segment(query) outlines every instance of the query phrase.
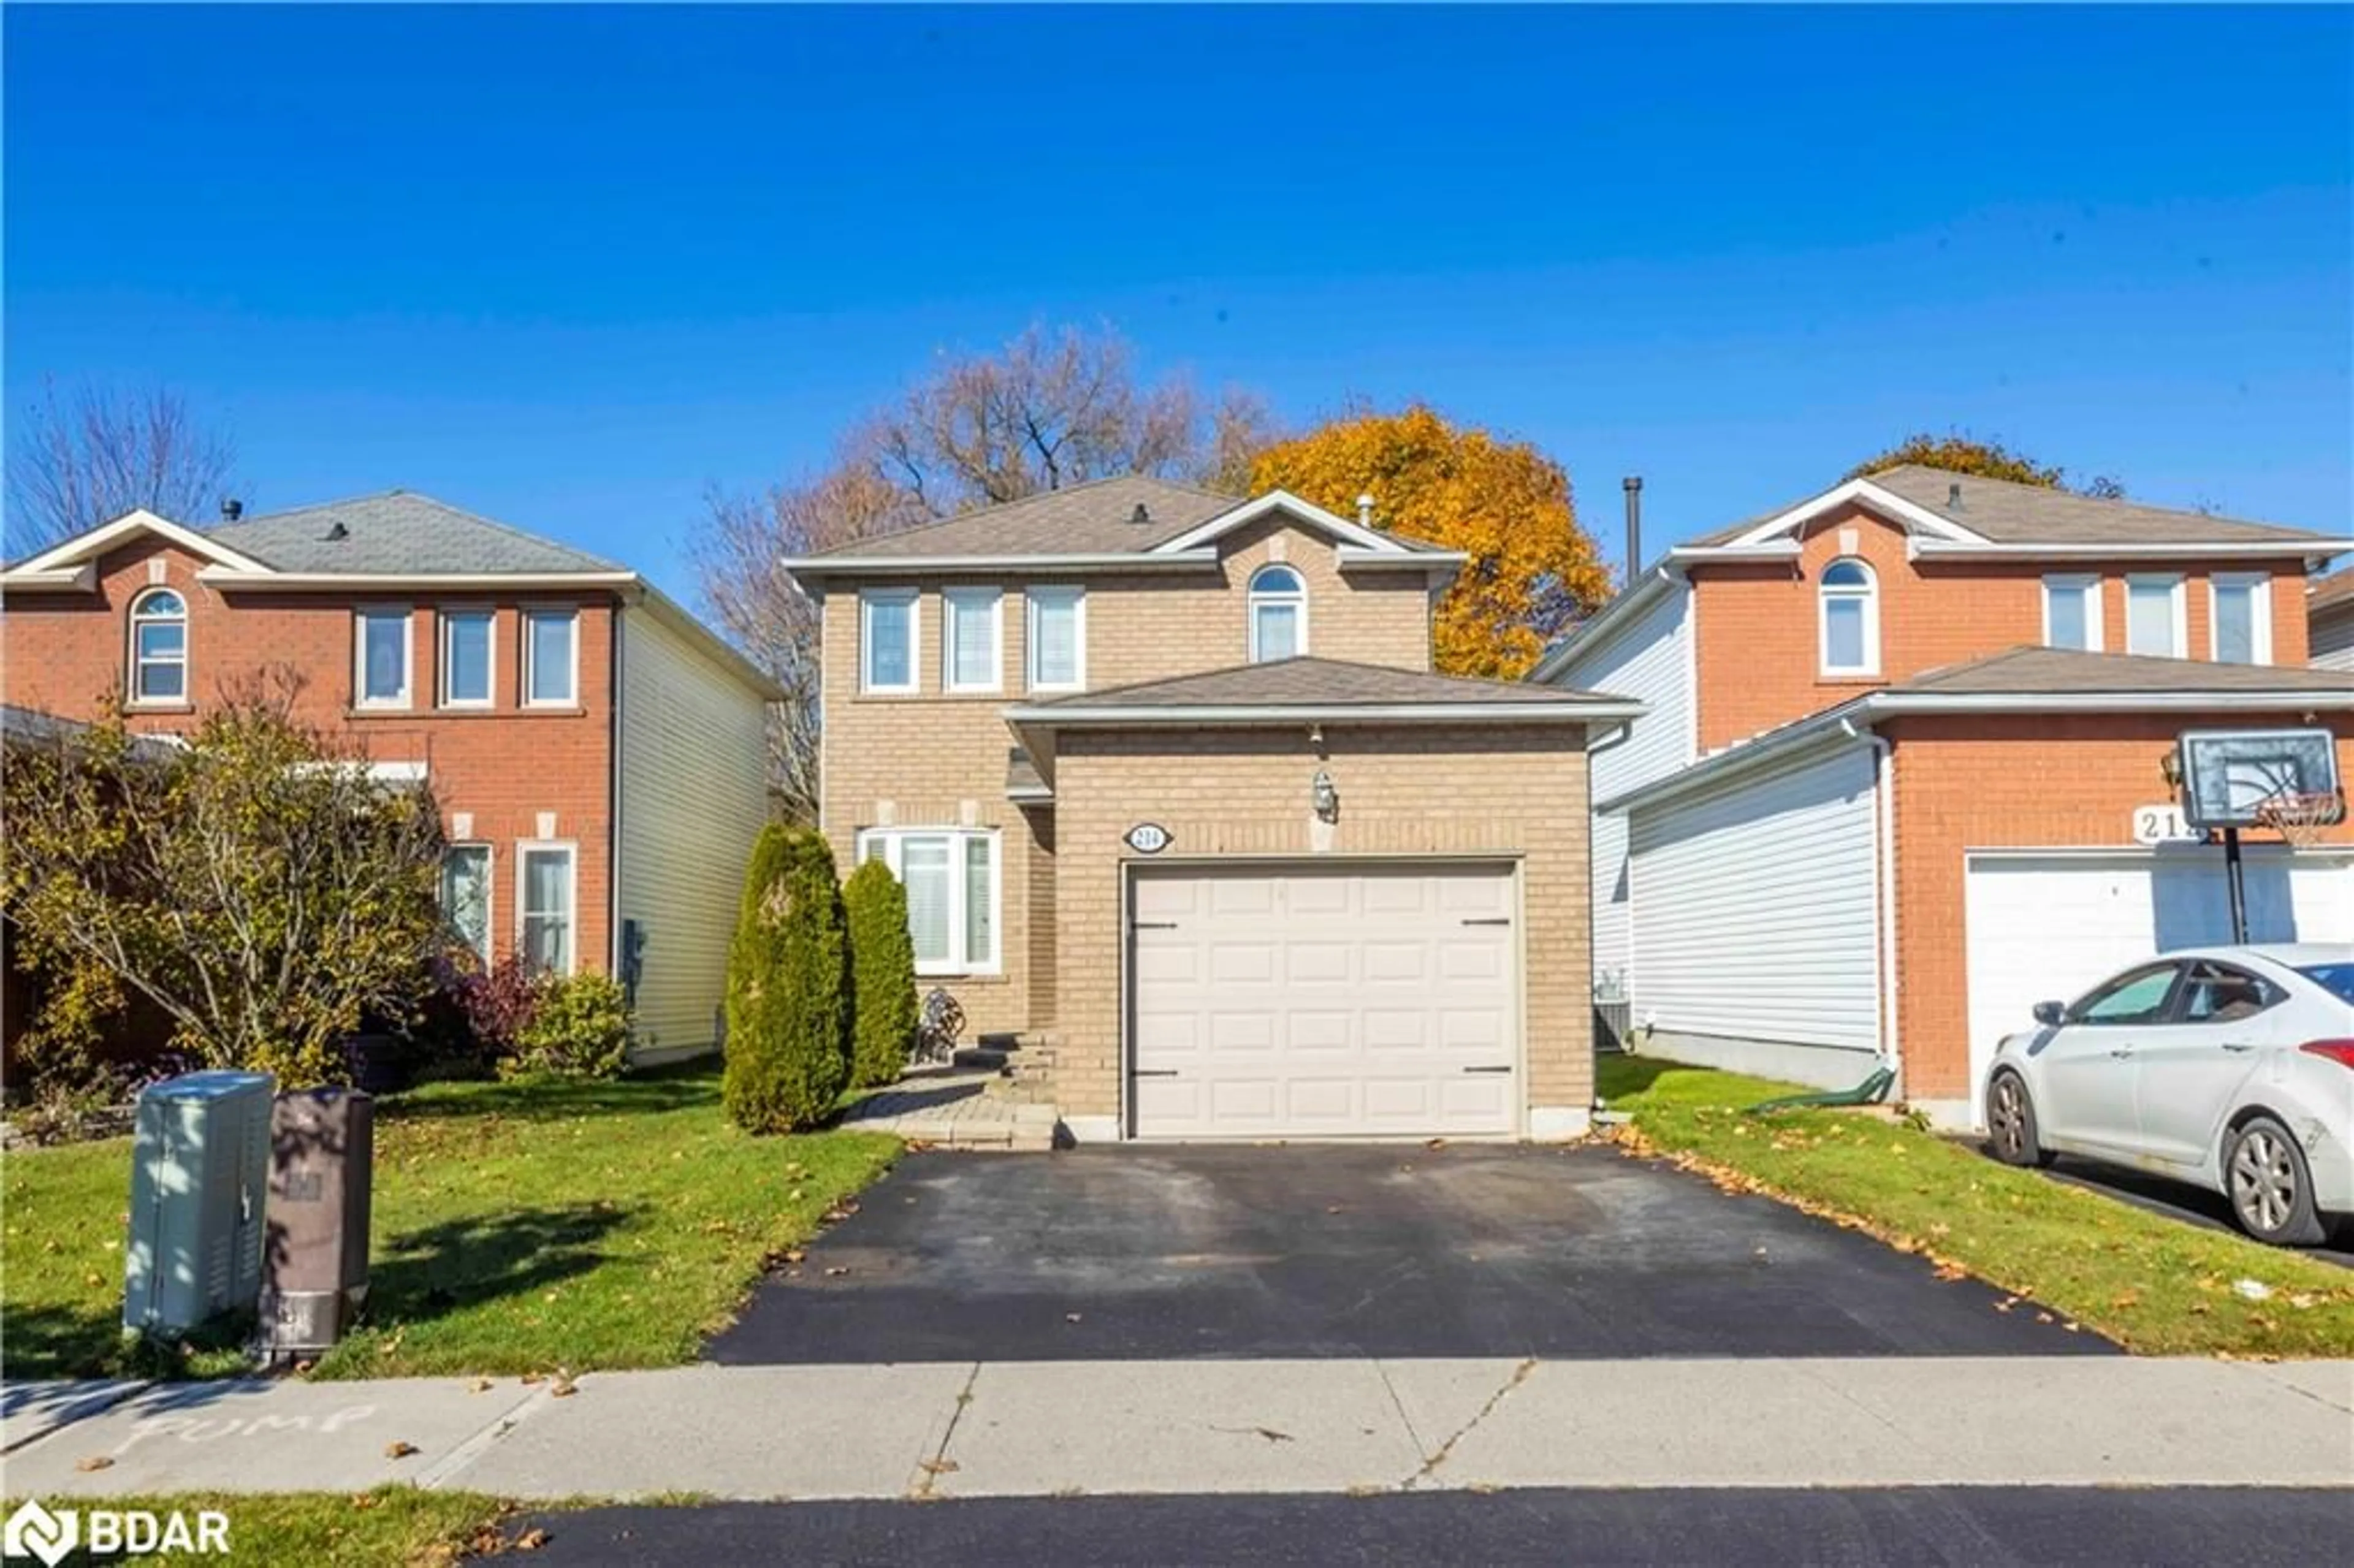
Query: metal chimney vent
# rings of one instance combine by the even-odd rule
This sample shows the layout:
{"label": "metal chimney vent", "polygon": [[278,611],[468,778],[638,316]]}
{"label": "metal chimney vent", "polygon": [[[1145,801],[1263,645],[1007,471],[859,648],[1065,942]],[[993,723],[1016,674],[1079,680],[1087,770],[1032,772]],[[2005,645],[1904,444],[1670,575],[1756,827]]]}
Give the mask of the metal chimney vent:
{"label": "metal chimney vent", "polygon": [[1958,512],[1965,510],[1961,484],[1957,482],[1952,482],[1949,485],[1947,507],[1949,511]]}
{"label": "metal chimney vent", "polygon": [[243,503],[233,497],[224,499],[220,504],[220,514],[223,520],[228,523],[235,523],[240,518],[243,511]]}
{"label": "metal chimney vent", "polygon": [[343,541],[350,535],[345,524],[339,520],[331,524],[322,538],[326,541]]}
{"label": "metal chimney vent", "polygon": [[1135,505],[1129,520],[1130,524],[1136,525],[1147,525],[1151,521],[1147,505],[1140,501]]}

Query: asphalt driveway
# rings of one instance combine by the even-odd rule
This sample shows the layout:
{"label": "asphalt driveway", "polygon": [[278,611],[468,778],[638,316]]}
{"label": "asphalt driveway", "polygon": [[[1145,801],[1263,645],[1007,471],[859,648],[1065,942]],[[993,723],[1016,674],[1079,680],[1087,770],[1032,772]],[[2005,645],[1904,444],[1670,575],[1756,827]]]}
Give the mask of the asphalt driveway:
{"label": "asphalt driveway", "polygon": [[1460,1146],[1119,1147],[1028,1157],[915,1153],[864,1195],[859,1212],[811,1245],[801,1264],[762,1284],[740,1320],[706,1348],[712,1361],[743,1364],[1104,1359],[1524,1356],[1571,1358],[2066,1354],[2112,1350],[2091,1332],[2075,1332],[1973,1280],[1941,1281],[1923,1260],[1763,1198],[1725,1194],[1702,1179],[1602,1147]]}

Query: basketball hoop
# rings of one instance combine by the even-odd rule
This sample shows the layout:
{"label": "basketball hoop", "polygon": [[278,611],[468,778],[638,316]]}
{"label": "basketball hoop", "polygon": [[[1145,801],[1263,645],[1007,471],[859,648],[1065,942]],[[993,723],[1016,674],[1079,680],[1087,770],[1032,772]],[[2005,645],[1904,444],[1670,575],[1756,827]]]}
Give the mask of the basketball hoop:
{"label": "basketball hoop", "polygon": [[2341,791],[2333,790],[2318,792],[2281,792],[2256,805],[2253,814],[2254,825],[2274,831],[2294,847],[2307,848],[2318,842],[2325,829],[2344,820],[2346,804]]}

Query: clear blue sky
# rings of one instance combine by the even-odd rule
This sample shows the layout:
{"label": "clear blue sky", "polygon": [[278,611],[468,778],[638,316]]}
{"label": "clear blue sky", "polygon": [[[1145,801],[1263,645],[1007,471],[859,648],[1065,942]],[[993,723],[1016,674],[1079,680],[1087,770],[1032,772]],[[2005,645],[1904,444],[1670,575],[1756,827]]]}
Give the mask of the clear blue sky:
{"label": "clear blue sky", "polygon": [[1158,369],[1259,388],[1296,421],[1356,397],[1409,399],[1537,440],[1571,469],[1588,523],[1616,555],[1619,475],[1640,471],[1658,543],[1809,493],[1907,429],[1967,427],[2158,500],[2345,530],[2354,482],[2354,18],[2342,9],[1219,11],[7,9],[5,26],[5,376],[12,410],[42,376],[175,384],[233,427],[252,500],[266,508],[401,484],[627,559],[684,589],[681,546],[707,482],[748,488],[815,463],[839,428],[950,346],[991,347],[1031,322],[1109,322]]}

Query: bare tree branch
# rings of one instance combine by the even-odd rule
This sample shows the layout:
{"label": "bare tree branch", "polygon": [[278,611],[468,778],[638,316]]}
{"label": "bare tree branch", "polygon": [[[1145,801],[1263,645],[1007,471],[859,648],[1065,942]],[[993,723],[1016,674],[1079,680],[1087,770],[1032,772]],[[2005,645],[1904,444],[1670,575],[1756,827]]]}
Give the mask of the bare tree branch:
{"label": "bare tree branch", "polygon": [[129,394],[88,386],[68,397],[52,382],[45,382],[39,399],[13,423],[7,461],[5,535],[7,553],[16,557],[142,508],[190,526],[206,526],[230,489],[237,453],[228,436],[202,425],[179,393],[162,387]]}

